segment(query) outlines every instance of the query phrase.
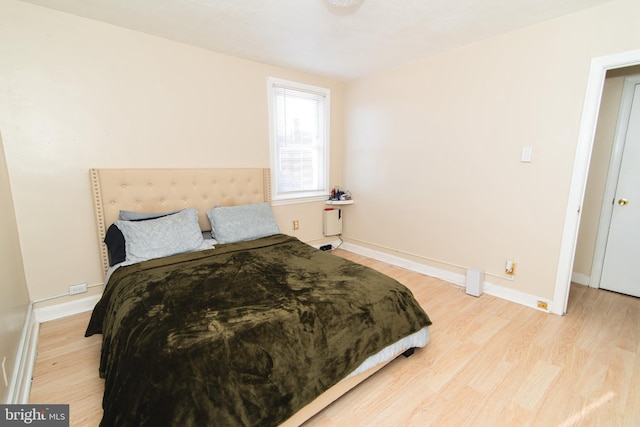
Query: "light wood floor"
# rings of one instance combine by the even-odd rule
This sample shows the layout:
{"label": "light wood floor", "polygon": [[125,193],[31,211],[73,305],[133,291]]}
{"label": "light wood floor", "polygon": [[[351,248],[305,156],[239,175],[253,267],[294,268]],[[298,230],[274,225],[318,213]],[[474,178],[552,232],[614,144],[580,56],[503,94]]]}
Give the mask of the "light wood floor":
{"label": "light wood floor", "polygon": [[[399,358],[306,423],[305,427],[330,426],[553,426],[640,426],[640,299],[576,285],[571,287],[568,314],[562,317],[537,311],[487,295],[477,298],[466,295],[461,289],[445,282],[397,268],[343,251],[334,251],[340,255],[378,269],[400,281],[410,288],[432,319],[431,342],[408,359]],[[42,324],[31,395],[31,403],[70,403],[71,426],[96,426],[100,421],[103,381],[97,377],[101,336],[83,337],[90,313],[86,313]]]}

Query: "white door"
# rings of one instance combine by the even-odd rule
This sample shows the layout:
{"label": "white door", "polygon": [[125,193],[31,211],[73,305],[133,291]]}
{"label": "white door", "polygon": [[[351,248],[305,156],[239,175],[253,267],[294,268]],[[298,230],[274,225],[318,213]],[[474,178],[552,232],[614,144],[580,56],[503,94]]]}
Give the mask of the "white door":
{"label": "white door", "polygon": [[610,226],[608,235],[600,285],[601,288],[626,294],[640,297],[640,83],[636,83],[633,90],[633,97],[624,144],[618,179],[616,187]]}

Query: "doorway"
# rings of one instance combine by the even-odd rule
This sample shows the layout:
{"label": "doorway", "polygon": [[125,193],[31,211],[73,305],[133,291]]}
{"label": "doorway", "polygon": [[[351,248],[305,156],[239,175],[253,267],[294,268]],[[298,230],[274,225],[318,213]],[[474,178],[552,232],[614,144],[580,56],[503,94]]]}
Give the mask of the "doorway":
{"label": "doorway", "polygon": [[614,199],[627,122],[618,120],[622,117],[629,118],[631,98],[624,98],[625,84],[628,92],[631,88],[627,86],[637,79],[629,80],[640,73],[640,65],[607,71],[602,93],[600,108],[594,140],[585,195],[582,207],[582,214],[574,263],[572,281],[582,285],[599,288],[606,248],[610,221],[614,208],[621,208],[610,203]]}
{"label": "doorway", "polygon": [[577,145],[565,218],[565,222],[561,244],[553,302],[550,306],[550,312],[562,315],[566,312],[578,238],[578,233],[582,215],[582,210],[597,121],[606,73],[611,70],[640,65],[640,50],[636,50],[593,59],[591,63]]}
{"label": "doorway", "polygon": [[[635,199],[636,183],[640,181],[640,106],[640,67],[631,67],[608,73],[603,93],[603,99],[598,127],[608,127],[608,123],[603,117],[615,115],[615,129],[611,138],[611,130],[603,141],[599,141],[597,130],[592,157],[592,166],[608,159],[608,171],[606,176],[589,281],[588,286],[605,289],[640,297],[640,277],[635,263],[640,247],[640,231],[637,227],[637,223],[640,207]],[[619,108],[606,111],[606,96],[619,99]],[[610,157],[599,159],[596,155],[599,143],[609,148]],[[591,167],[584,201],[596,191],[589,183],[595,176]],[[578,242],[582,241],[583,231],[582,224]],[[622,91],[617,90],[622,83]]]}

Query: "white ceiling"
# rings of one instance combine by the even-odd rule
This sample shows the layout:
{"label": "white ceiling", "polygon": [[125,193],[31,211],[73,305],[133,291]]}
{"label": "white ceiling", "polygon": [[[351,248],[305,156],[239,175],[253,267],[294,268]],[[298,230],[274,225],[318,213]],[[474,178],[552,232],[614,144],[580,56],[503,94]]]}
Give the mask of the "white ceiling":
{"label": "white ceiling", "polygon": [[364,0],[356,6],[344,10],[331,5],[326,0],[22,0],[27,2],[231,55],[344,80],[366,76],[381,70],[409,62],[523,27],[608,2],[613,0]]}

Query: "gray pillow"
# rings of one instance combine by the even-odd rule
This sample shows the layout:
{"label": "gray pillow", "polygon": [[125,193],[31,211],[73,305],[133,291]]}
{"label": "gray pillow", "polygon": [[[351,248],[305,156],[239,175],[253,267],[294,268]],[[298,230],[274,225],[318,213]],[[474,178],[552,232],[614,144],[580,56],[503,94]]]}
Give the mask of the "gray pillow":
{"label": "gray pillow", "polygon": [[114,222],[124,235],[126,248],[126,261],[133,262],[139,262],[150,259],[163,257],[175,254],[211,248],[213,243],[204,241],[198,222],[198,213],[196,209],[185,209],[174,214],[144,221],[123,221],[119,220]]}
{"label": "gray pillow", "polygon": [[119,212],[119,220],[137,221],[142,220],[153,219],[176,213],[180,211],[180,210],[162,213],[155,213],[141,212],[121,210]]}
{"label": "gray pillow", "polygon": [[206,212],[213,229],[214,238],[220,243],[229,243],[254,239],[280,233],[280,231],[276,223],[271,207],[268,203],[251,204],[227,207],[218,206]]}

